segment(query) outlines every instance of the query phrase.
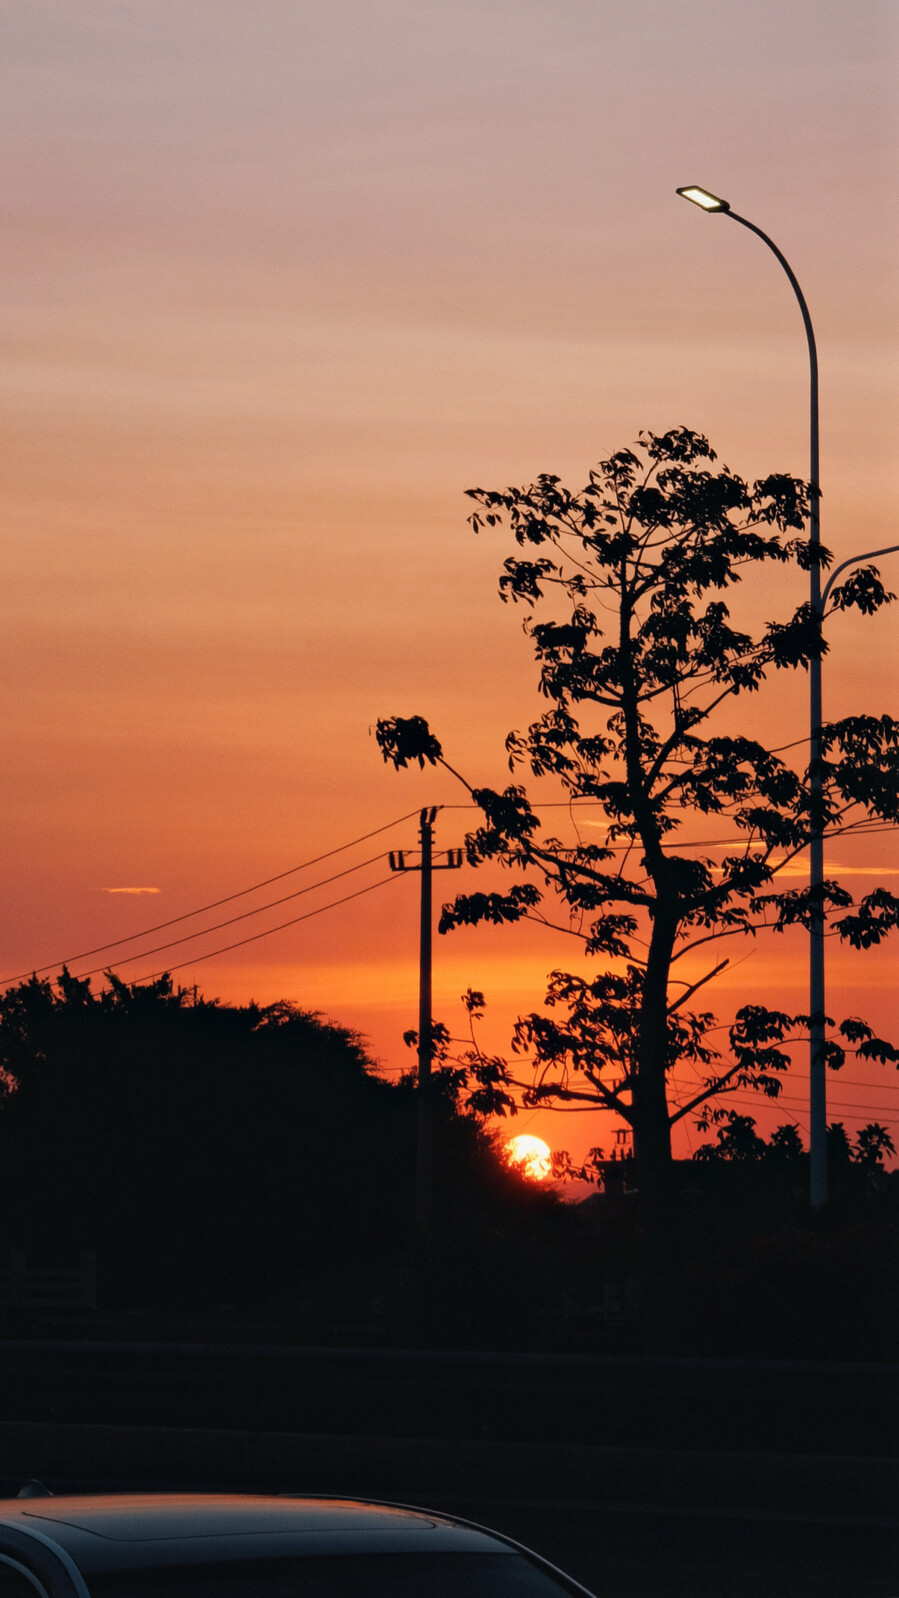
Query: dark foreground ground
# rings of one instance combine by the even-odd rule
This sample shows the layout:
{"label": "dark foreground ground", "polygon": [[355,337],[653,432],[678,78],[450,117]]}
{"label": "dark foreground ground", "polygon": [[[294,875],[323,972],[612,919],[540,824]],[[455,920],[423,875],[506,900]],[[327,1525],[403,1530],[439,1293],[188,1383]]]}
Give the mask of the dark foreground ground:
{"label": "dark foreground ground", "polygon": [[731,1361],[678,1361],[287,1349],[6,1342],[0,1346],[0,1488],[9,1495],[33,1475],[55,1491],[166,1489],[275,1491],[374,1497],[442,1510],[497,1528],[536,1549],[608,1598],[899,1598],[899,1372],[896,1367]]}

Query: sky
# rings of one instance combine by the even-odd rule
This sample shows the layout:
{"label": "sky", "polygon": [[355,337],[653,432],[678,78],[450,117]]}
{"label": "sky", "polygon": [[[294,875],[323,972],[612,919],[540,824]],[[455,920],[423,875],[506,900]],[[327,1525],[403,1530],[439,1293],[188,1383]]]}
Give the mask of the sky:
{"label": "sky", "polygon": [[[371,730],[380,715],[427,715],[453,763],[476,785],[505,782],[504,735],[535,715],[535,673],[518,614],[495,595],[505,544],[467,528],[465,489],[527,482],[548,470],[577,486],[595,461],[649,429],[684,424],[708,434],[720,457],[747,478],[779,469],[807,476],[807,358],[799,311],[777,262],[753,235],[676,197],[677,185],[703,183],[774,237],[801,280],[815,324],[821,368],[822,538],[840,560],[899,540],[892,447],[897,425],[899,13],[888,0],[682,0],[258,0],[0,0],[2,402],[3,896],[0,961],[7,978],[67,959],[78,973],[109,963],[132,980],[171,967],[177,980],[228,1002],[290,1000],[363,1032],[387,1072],[412,1063],[400,1036],[417,1018],[417,878],[387,872],[385,850],[414,847],[419,806],[460,804],[466,796],[444,774],[395,773],[382,764]],[[434,1013],[461,1027],[460,992],[472,985],[489,996],[486,1042],[502,1046],[513,1014],[539,1004],[547,971],[572,959],[570,939],[521,928],[437,940]],[[824,677],[825,714],[896,710],[895,620],[890,614],[834,621]],[[828,1007],[897,1027],[895,950],[831,954]],[[806,1004],[802,940],[754,948],[715,991],[721,1017],[748,997]],[[871,1066],[844,1074],[830,1096],[850,1129],[899,1105],[896,1075]],[[836,847],[827,867],[857,889],[898,868],[893,837]],[[540,1117],[526,1127],[576,1154],[613,1136],[608,1116]],[[330,857],[192,922],[95,956],[73,958],[325,857]],[[807,722],[804,684],[778,682],[759,715],[798,738]],[[149,953],[164,941],[309,887],[301,898],[175,949]],[[371,886],[371,892],[222,955],[199,956]],[[800,577],[748,598],[758,615],[802,600]],[[436,846],[460,843],[471,812],[442,809]],[[781,1118],[805,1121],[800,1072]],[[468,869],[441,885],[476,886]]]}

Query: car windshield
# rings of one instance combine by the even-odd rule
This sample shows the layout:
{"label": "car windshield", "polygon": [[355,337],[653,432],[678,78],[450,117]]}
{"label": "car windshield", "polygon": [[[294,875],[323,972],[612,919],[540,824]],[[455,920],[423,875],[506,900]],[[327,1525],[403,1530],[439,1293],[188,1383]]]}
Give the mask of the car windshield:
{"label": "car windshield", "polygon": [[559,1598],[572,1590],[522,1557],[514,1554],[426,1553],[346,1555],[242,1561],[225,1564],[169,1566],[95,1574],[87,1578],[92,1598],[419,1598],[426,1593],[428,1598]]}

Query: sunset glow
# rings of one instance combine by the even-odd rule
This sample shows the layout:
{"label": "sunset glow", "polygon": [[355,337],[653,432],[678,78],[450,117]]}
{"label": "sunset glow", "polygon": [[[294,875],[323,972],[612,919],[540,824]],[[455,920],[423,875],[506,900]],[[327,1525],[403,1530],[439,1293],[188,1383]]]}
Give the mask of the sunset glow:
{"label": "sunset glow", "polygon": [[[758,1],[751,11],[704,0],[634,7],[622,0],[473,6],[462,0],[271,4],[16,0],[3,10],[5,424],[2,823],[5,851],[0,975],[114,970],[133,981],[164,971],[227,1002],[292,1000],[362,1032],[386,1075],[409,1068],[402,1032],[417,1024],[417,881],[389,874],[387,850],[416,849],[418,807],[437,804],[436,849],[459,846],[477,815],[447,772],[387,769],[370,733],[379,716],[424,714],[467,783],[500,788],[510,780],[504,738],[546,709],[521,612],[495,593],[509,539],[466,527],[468,487],[503,488],[548,472],[580,487],[596,460],[648,428],[695,427],[742,476],[807,472],[807,364],[802,324],[784,277],[758,240],[676,198],[682,179],[703,176],[781,244],[802,281],[817,326],[822,394],[822,538],[837,562],[895,538],[899,209],[880,198],[896,188],[896,8]],[[567,926],[525,923],[434,937],[434,1015],[457,1034],[467,987],[488,995],[479,1042],[506,1052],[515,1015],[542,1005],[547,972],[582,958]],[[868,620],[847,612],[830,623],[823,685],[826,716],[897,710],[896,606]],[[730,963],[702,998],[724,1024],[739,1002],[807,1006],[807,945],[799,929],[777,941],[729,944]],[[829,952],[827,1009],[897,1033],[895,948]],[[743,727],[802,754],[808,719],[806,680],[783,671],[747,703]],[[836,1118],[899,1125],[897,1075],[848,1066],[833,1089]],[[735,625],[772,621],[804,598],[808,574],[792,569],[730,597]],[[894,831],[835,844],[826,871],[847,884],[897,870]],[[537,1114],[533,1125],[578,1159],[613,1136],[610,1114]],[[547,835],[601,837],[597,815],[573,812],[524,773]],[[434,898],[506,885],[466,865]],[[800,1123],[806,1084],[796,1076],[788,1115]],[[886,586],[899,590],[899,558],[881,563]],[[698,814],[686,840],[720,837]],[[765,1102],[759,1120],[773,1126],[785,1113]],[[694,1134],[685,1120],[675,1134],[680,1155]]]}

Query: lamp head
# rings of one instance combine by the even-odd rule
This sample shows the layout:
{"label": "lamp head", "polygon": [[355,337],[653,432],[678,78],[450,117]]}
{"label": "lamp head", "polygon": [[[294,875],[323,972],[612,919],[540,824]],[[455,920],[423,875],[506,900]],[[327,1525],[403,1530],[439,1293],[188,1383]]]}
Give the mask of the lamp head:
{"label": "lamp head", "polygon": [[709,212],[726,212],[730,210],[729,202],[717,197],[701,187],[693,185],[678,188],[676,192],[681,196]]}

